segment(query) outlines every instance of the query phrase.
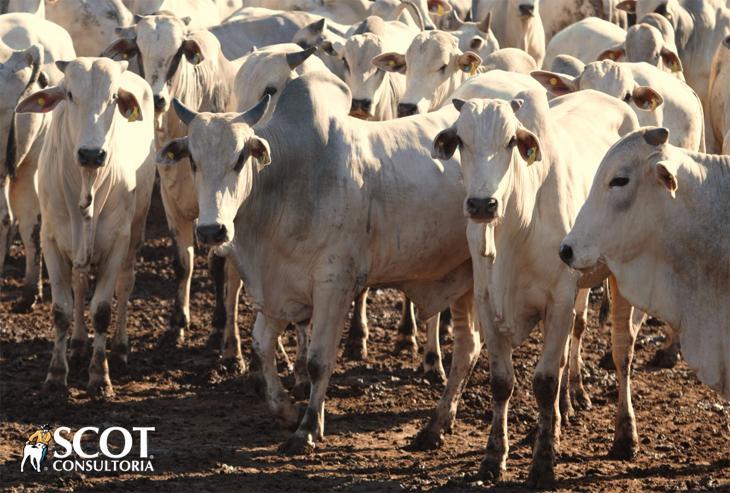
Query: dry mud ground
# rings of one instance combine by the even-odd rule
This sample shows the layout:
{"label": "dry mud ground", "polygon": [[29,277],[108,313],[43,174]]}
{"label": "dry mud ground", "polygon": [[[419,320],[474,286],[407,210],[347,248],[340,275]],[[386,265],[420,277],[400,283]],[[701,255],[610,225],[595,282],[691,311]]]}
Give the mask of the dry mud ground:
{"label": "dry mud ground", "polygon": [[[486,442],[491,411],[486,350],[482,355],[465,391],[453,434],[447,436],[442,450],[416,453],[405,448],[434,407],[442,389],[421,379],[418,358],[391,355],[398,320],[397,293],[384,290],[370,296],[370,360],[363,362],[340,361],[327,393],[326,439],[310,457],[279,456],[276,448],[290,433],[276,425],[249,377],[227,377],[210,371],[217,363],[215,351],[207,347],[213,299],[212,286],[199,254],[193,282],[192,321],[186,348],[159,352],[155,346],[165,328],[174,291],[171,242],[162,231],[152,231],[140,255],[129,323],[131,350],[129,375],[111,375],[117,395],[109,402],[92,402],[86,397],[82,378],[72,378],[68,404],[44,401],[39,395],[52,348],[49,287],[45,283],[45,301],[28,314],[11,314],[11,303],[19,296],[23,262],[21,245],[16,242],[0,285],[0,489],[12,491],[259,491],[479,491],[491,486],[496,491],[520,491],[526,478],[531,456],[531,436],[536,414],[530,379],[542,344],[538,333],[515,352],[517,381],[509,418],[511,436],[507,480],[495,485],[480,485],[470,476],[477,471]],[[560,491],[730,491],[730,406],[698,381],[683,363],[673,370],[651,368],[646,364],[662,339],[656,328],[644,327],[639,338],[633,378],[635,406],[642,448],[634,462],[608,460],[616,397],[615,376],[597,365],[609,346],[608,332],[597,328],[595,303],[584,349],[587,387],[594,404],[563,429],[556,472]],[[149,445],[154,461],[155,473],[95,474],[20,471],[23,442],[40,423],[77,429],[84,426],[155,426]],[[252,314],[243,295],[240,322],[246,359],[250,360]],[[294,355],[295,337],[289,333],[285,342],[290,355]],[[452,344],[447,336],[445,348],[447,371]],[[291,375],[282,367],[286,384],[293,385]]]}

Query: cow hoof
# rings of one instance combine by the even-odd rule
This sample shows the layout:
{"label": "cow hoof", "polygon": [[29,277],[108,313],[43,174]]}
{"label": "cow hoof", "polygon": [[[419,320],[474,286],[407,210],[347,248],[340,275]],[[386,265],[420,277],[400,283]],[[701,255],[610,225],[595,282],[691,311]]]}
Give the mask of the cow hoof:
{"label": "cow hoof", "polygon": [[176,327],[171,327],[163,334],[158,343],[158,348],[164,350],[172,348],[179,348],[183,346],[185,341],[184,334],[184,330]]}
{"label": "cow hoof", "polygon": [[360,341],[356,342],[348,342],[345,348],[344,354],[345,358],[351,361],[362,361],[367,359],[368,355],[367,346]]}
{"label": "cow hoof", "polygon": [[437,368],[432,368],[424,373],[424,378],[430,383],[434,385],[445,385],[446,381],[447,381],[445,373],[443,368],[435,369]]}
{"label": "cow hoof", "polygon": [[626,461],[633,460],[636,456],[638,452],[638,439],[634,439],[630,437],[620,438],[615,439],[611,448],[608,454],[609,459],[620,460]]}
{"label": "cow hoof", "polygon": [[664,349],[658,349],[652,358],[649,363],[650,366],[669,369],[674,368],[679,361],[679,353],[676,351]]}
{"label": "cow hoof", "polygon": [[111,384],[108,380],[99,380],[101,381],[90,382],[87,386],[87,393],[90,398],[97,400],[106,400],[114,397],[114,392],[113,388]]}
{"label": "cow hoof", "polygon": [[41,391],[41,396],[50,400],[65,402],[68,398],[68,388],[66,384],[62,381],[58,380],[48,380],[44,382]]}
{"label": "cow hoof", "polygon": [[481,461],[478,475],[480,480],[487,482],[496,482],[501,480],[506,472],[506,468],[502,466],[501,462],[486,458]]}
{"label": "cow hoof", "polygon": [[544,463],[544,464],[533,462],[526,484],[528,488],[535,489],[549,489],[547,490],[555,489],[555,476],[553,467],[548,463]]}
{"label": "cow hoof", "polygon": [[28,296],[24,296],[19,300],[13,304],[11,310],[15,313],[30,313],[33,309],[38,301],[40,301],[39,297],[34,294]]}
{"label": "cow hoof", "polygon": [[300,400],[304,400],[308,398],[310,393],[310,389],[311,387],[310,382],[298,382],[292,390],[292,394],[295,399]]}
{"label": "cow hoof", "polygon": [[206,342],[206,347],[211,350],[216,351],[221,351],[222,343],[223,339],[222,332],[220,329],[215,328],[211,333],[208,338]]}
{"label": "cow hoof", "polygon": [[312,439],[311,434],[307,434],[307,436],[302,436],[295,433],[285,442],[278,448],[279,452],[285,455],[305,455],[313,453],[316,447],[314,442]]}
{"label": "cow hoof", "polygon": [[440,448],[443,444],[444,437],[442,432],[433,430],[430,425],[421,430],[412,440],[410,448],[414,450],[434,450]]}
{"label": "cow hoof", "polygon": [[393,352],[394,355],[398,355],[404,353],[412,355],[416,355],[418,352],[418,347],[416,342],[412,339],[401,339],[396,342]]}
{"label": "cow hoof", "polygon": [[592,403],[588,393],[584,388],[580,387],[571,386],[571,401],[575,407],[579,409],[584,411],[592,409]]}
{"label": "cow hoof", "polygon": [[613,360],[612,352],[608,350],[600,360],[598,364],[600,368],[609,371],[615,371],[615,366]]}

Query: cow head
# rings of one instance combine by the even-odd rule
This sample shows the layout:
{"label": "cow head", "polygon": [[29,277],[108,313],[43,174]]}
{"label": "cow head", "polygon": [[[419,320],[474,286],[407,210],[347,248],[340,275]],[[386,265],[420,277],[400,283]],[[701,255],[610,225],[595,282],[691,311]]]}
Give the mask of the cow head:
{"label": "cow head", "polygon": [[680,184],[677,177],[678,159],[677,150],[667,143],[670,132],[665,128],[647,127],[627,135],[610,149],[600,164],[588,197],[580,211],[573,229],[561,244],[560,255],[565,263],[577,269],[588,271],[594,268],[599,261],[606,261],[611,269],[612,262],[627,263],[651,246],[652,236],[657,234],[657,223],[663,210],[668,210]]}
{"label": "cow head", "polygon": [[522,100],[517,100],[512,103],[498,100],[476,99],[465,102],[458,100],[452,101],[460,113],[455,125],[439,133],[434,140],[433,158],[449,159],[458,147],[459,150],[467,195],[463,205],[465,215],[475,222],[486,223],[498,221],[504,216],[506,203],[514,183],[516,173],[518,177],[523,171],[520,167],[529,166],[542,159],[541,146],[537,136],[525,128],[514,114],[522,104]]}
{"label": "cow head", "polygon": [[476,53],[483,59],[499,49],[499,43],[491,28],[491,11],[487,13],[484,20],[480,22],[466,22],[461,25],[459,29],[452,32],[459,40],[459,49],[463,52],[470,51]]}
{"label": "cow head", "polygon": [[163,165],[172,165],[184,158],[189,158],[193,172],[199,207],[197,234],[200,243],[220,246],[232,241],[235,233],[234,220],[241,205],[249,196],[255,175],[270,163],[269,143],[255,134],[252,128],[266,112],[271,99],[268,94],[258,104],[246,112],[218,114],[194,112],[175,99],[173,103],[175,111],[182,122],[188,125],[188,136],[170,141],[159,151],[158,162]]}
{"label": "cow head", "polygon": [[604,60],[599,62],[594,62],[585,66],[583,72],[577,77],[546,71],[535,71],[530,74],[550,92],[555,95],[561,95],[584,89],[593,89],[620,99],[629,104],[633,103],[639,110],[654,111],[664,102],[662,96],[652,88],[638,85],[629,69],[611,60]]}
{"label": "cow head", "polygon": [[646,62],[668,72],[673,73],[682,71],[682,65],[674,47],[667,42],[661,32],[652,25],[641,23],[631,27],[627,32],[626,41],[622,44],[606,50],[598,56],[598,60],[616,60],[623,59],[629,62]]}
{"label": "cow head", "polygon": [[641,19],[648,14],[652,13],[656,13],[666,18],[671,23],[675,30],[678,28],[679,20],[686,12],[677,0],[625,0],[618,3],[616,7],[627,12],[635,14],[637,19]]}
{"label": "cow head", "polygon": [[271,103],[267,112],[262,121],[268,120],[284,88],[289,81],[297,77],[296,69],[302,64],[315,52],[316,48],[310,48],[303,50],[296,46],[288,46],[283,50],[280,44],[258,50],[254,50],[242,59],[242,63],[235,79],[235,111],[243,111],[253,106],[266,95],[271,96]]}
{"label": "cow head", "polygon": [[180,18],[169,13],[162,13],[137,18],[138,23],[130,27],[117,29],[120,38],[114,42],[102,54],[115,60],[127,60],[137,55],[141,74],[152,88],[156,113],[160,114],[168,111],[171,100],[170,91],[173,78],[177,72],[181,63],[199,64],[206,59],[206,43],[215,42],[215,37],[195,34],[188,29],[189,17]]}
{"label": "cow head", "polygon": [[458,39],[451,34],[441,31],[427,31],[416,36],[405,54],[387,53],[375,57],[373,64],[383,70],[406,74],[406,89],[398,108],[398,116],[407,116],[418,113],[425,113],[439,107],[458,83],[455,79],[463,77],[460,73],[475,74],[482,61],[478,54],[469,51],[463,54],[458,47]]}
{"label": "cow head", "polygon": [[79,166],[90,169],[96,169],[107,164],[110,145],[110,136],[116,111],[129,121],[143,120],[143,116],[140,105],[133,93],[122,88],[123,72],[128,68],[128,62],[115,62],[107,58],[79,58],[71,62],[63,61],[56,62],[56,66],[64,73],[64,78],[58,86],[53,86],[34,93],[19,102],[16,111],[20,113],[46,113],[53,110],[60,102],[65,102],[64,110],[68,123],[68,130]]}

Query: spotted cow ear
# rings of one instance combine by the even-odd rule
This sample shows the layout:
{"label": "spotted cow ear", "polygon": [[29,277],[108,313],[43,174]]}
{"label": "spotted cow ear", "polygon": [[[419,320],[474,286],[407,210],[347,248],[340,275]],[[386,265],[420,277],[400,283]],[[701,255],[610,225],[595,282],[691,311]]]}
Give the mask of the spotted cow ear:
{"label": "spotted cow ear", "polygon": [[678,188],[677,177],[678,166],[674,163],[670,161],[660,161],[655,164],[655,174],[659,183],[666,188],[672,198],[676,197],[675,193]]}
{"label": "spotted cow ear", "polygon": [[46,113],[52,111],[58,103],[65,99],[65,91],[61,88],[57,86],[53,86],[34,93],[19,102],[16,108],[16,113]]}
{"label": "spotted cow ear", "polygon": [[530,73],[530,75],[547,89],[552,95],[559,96],[573,92],[578,91],[578,78],[565,74],[561,74],[553,72],[538,70]]}
{"label": "spotted cow ear", "polygon": [[177,163],[184,158],[189,157],[188,136],[172,140],[165,145],[158,153],[157,158],[157,163],[169,165]]}
{"label": "spotted cow ear", "polygon": [[432,158],[442,160],[446,160],[451,159],[457,148],[461,142],[454,127],[451,127],[442,131],[435,137],[432,152]]}

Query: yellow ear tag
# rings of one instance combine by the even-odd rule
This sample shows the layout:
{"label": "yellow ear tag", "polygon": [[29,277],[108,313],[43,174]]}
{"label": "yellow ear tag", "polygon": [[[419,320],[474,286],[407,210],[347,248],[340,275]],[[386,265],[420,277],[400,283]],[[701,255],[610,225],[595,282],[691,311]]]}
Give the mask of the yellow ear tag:
{"label": "yellow ear tag", "polygon": [[549,80],[551,86],[556,86],[558,82],[558,79],[554,77]]}
{"label": "yellow ear tag", "polygon": [[654,111],[656,109],[657,105],[656,100],[652,99],[653,100],[648,100],[643,102],[643,108],[646,110]]}
{"label": "yellow ear tag", "polygon": [[46,102],[44,98],[43,97],[39,97],[37,100],[37,104],[41,107],[44,107]]}
{"label": "yellow ear tag", "polygon": [[196,53],[193,57],[192,62],[192,64],[196,65],[200,63],[201,59],[200,60],[200,55]]}
{"label": "yellow ear tag", "polygon": [[677,61],[673,61],[670,68],[672,72],[678,72],[681,70],[679,65]]}
{"label": "yellow ear tag", "polygon": [[537,149],[533,147],[527,150],[528,159],[527,161],[527,165],[529,166],[533,164],[536,160],[537,154]]}
{"label": "yellow ear tag", "polygon": [[125,51],[123,54],[122,52],[122,58],[124,59],[128,59],[128,55]]}
{"label": "yellow ear tag", "polygon": [[437,9],[437,15],[440,16],[438,17],[443,16],[444,12],[444,8],[442,4],[439,3]]}
{"label": "yellow ear tag", "polygon": [[137,107],[133,107],[132,109],[127,112],[127,118],[128,122],[133,122],[137,121],[138,117],[138,112]]}
{"label": "yellow ear tag", "polygon": [[471,66],[470,75],[473,76],[476,74],[477,70],[478,67],[476,63],[473,63]]}
{"label": "yellow ear tag", "polygon": [[168,151],[166,155],[167,159],[171,161],[174,159],[175,155],[172,151]]}
{"label": "yellow ear tag", "polygon": [[390,67],[394,67],[396,64],[395,60],[391,59],[389,59],[387,65]]}

